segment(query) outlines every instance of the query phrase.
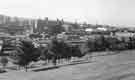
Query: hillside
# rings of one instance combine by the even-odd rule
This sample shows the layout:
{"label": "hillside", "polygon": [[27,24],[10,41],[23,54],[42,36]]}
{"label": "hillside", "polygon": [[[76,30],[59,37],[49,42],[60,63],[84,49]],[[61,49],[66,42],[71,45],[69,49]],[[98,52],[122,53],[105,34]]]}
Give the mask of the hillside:
{"label": "hillside", "polygon": [[135,78],[135,71],[134,73],[135,67],[135,55],[134,53],[135,51],[122,51],[124,52],[119,52],[121,53],[116,55],[100,56],[95,57],[88,63],[74,65],[64,66],[58,68],[46,70],[46,69],[42,67],[42,71],[32,71],[30,70],[29,72],[19,71],[14,71],[6,73],[0,75],[0,79],[3,80],[134,80]]}

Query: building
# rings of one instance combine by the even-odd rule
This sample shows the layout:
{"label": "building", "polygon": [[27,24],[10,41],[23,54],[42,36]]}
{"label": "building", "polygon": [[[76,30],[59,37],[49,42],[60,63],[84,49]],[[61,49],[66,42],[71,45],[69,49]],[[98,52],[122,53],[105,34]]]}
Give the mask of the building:
{"label": "building", "polygon": [[34,32],[38,32],[41,33],[46,32],[47,34],[50,28],[59,24],[60,24],[60,22],[57,18],[57,22],[56,20],[48,20],[48,18],[43,19],[45,20],[38,19],[36,25],[35,29],[34,27]]}
{"label": "building", "polygon": [[28,25],[21,26],[15,25],[6,25],[0,24],[0,32],[2,33],[14,35],[25,35],[29,32],[30,33],[32,33],[32,30],[30,26]]}
{"label": "building", "polygon": [[62,27],[66,30],[64,31],[68,31],[67,32],[71,30],[72,27],[73,29],[73,23],[64,21],[62,18],[62,20],[56,19],[58,20],[50,20],[47,18],[43,19],[45,20],[38,19],[35,26],[37,27],[35,29],[34,27],[34,32],[39,32],[40,33],[44,32],[48,33],[50,30],[51,29],[55,26],[58,25],[62,25]]}

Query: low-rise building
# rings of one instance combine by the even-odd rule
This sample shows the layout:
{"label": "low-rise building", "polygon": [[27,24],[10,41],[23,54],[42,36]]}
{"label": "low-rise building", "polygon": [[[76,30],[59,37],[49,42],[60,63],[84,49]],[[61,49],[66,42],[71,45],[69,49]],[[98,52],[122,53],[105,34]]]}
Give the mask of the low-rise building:
{"label": "low-rise building", "polygon": [[0,32],[7,34],[16,35],[25,35],[29,32],[30,33],[32,33],[31,28],[30,26],[26,25],[22,26],[14,25],[0,25]]}

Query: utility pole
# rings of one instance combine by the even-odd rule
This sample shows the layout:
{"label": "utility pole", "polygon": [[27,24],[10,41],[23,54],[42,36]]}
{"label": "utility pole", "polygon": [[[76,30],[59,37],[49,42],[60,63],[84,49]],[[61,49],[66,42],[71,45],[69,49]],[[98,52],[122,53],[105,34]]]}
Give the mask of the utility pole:
{"label": "utility pole", "polygon": [[96,29],[98,25],[98,21],[96,19]]}
{"label": "utility pole", "polygon": [[98,20],[96,20],[96,25],[98,25]]}

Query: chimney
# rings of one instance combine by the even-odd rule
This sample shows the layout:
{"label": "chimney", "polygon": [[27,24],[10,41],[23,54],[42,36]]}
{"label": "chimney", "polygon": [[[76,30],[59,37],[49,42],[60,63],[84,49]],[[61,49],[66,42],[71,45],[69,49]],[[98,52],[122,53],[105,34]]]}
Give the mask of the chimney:
{"label": "chimney", "polygon": [[64,24],[64,20],[62,18],[61,23]]}
{"label": "chimney", "polygon": [[58,18],[57,19],[57,24],[61,23],[60,22]]}
{"label": "chimney", "polygon": [[75,19],[75,24],[78,24],[77,19]]}
{"label": "chimney", "polygon": [[46,24],[48,24],[48,17],[46,17],[45,20]]}

